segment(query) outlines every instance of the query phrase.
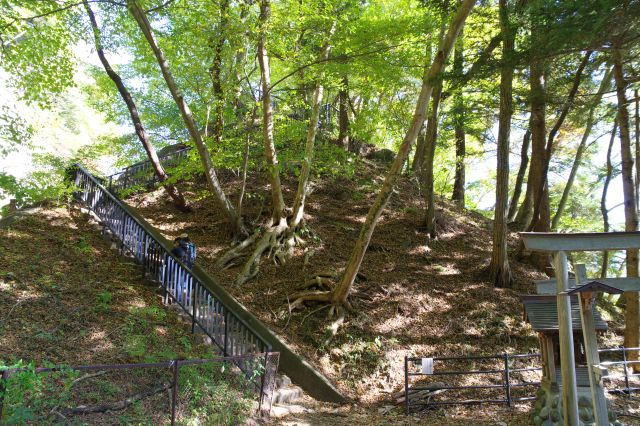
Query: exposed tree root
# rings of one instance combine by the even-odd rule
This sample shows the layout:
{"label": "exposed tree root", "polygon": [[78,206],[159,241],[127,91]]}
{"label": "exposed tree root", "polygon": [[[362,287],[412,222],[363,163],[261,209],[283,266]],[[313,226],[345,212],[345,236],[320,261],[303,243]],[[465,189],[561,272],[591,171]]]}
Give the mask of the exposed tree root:
{"label": "exposed tree root", "polygon": [[294,300],[291,304],[291,309],[294,309],[300,307],[307,301],[317,301],[330,303],[332,298],[332,292],[328,291],[307,291],[293,294],[290,298]]}
{"label": "exposed tree root", "polygon": [[278,260],[282,262],[285,260],[283,256],[279,254],[279,247],[282,238],[288,228],[286,219],[282,219],[278,225],[272,227],[263,233],[261,238],[257,242],[256,247],[246,262],[242,270],[239,274],[236,280],[236,285],[241,285],[253,278],[258,274],[259,270],[260,259],[265,251],[269,251],[269,255],[274,252],[274,259]]}
{"label": "exposed tree root", "polygon": [[226,252],[225,254],[216,261],[216,267],[223,269],[227,269],[232,262],[233,261],[242,255],[242,253],[246,248],[254,243],[260,235],[260,231],[256,231],[256,232],[234,247]]}
{"label": "exposed tree root", "polygon": [[303,321],[312,314],[328,307],[328,318],[335,319],[325,328],[324,339],[322,345],[325,346],[330,342],[337,333],[340,327],[344,324],[346,312],[354,312],[348,301],[336,304],[333,300],[333,281],[325,277],[318,275],[313,279],[306,282],[302,288],[318,287],[322,288],[330,287],[330,290],[309,290],[296,293],[290,296],[294,301],[289,305],[290,311],[303,306],[305,302],[323,302],[327,304],[315,309],[304,317]]}

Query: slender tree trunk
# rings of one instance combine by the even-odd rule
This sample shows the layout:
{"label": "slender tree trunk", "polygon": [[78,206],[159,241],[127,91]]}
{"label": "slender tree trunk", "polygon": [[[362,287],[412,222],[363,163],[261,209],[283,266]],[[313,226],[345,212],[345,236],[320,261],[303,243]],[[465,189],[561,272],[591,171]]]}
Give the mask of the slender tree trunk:
{"label": "slender tree trunk", "polygon": [[[298,182],[298,186],[293,209],[293,215],[289,225],[290,230],[294,230],[298,228],[303,219],[304,213],[305,202],[308,191],[308,183],[313,159],[315,142],[317,131],[317,126],[324,90],[320,77],[317,82],[313,97],[312,110],[305,145],[305,152]],[[328,59],[331,47],[330,40],[333,35],[336,24],[334,21],[328,35],[328,38],[323,47],[319,59],[320,63]],[[347,146],[348,144],[348,135],[347,137]]]}
{"label": "slender tree trunk", "polygon": [[[600,207],[603,219],[603,232],[609,232],[610,228],[606,203],[609,185],[612,178],[613,168],[611,158],[612,150],[617,130],[617,121],[614,121],[614,124],[609,143],[607,152],[606,169],[605,181],[604,181]],[[600,278],[606,278],[609,265],[609,251],[604,251],[603,255]]]}
{"label": "slender tree trunk", "polygon": [[421,183],[421,167],[425,157],[426,130],[424,124],[420,131],[417,139],[415,152],[413,160],[411,167],[412,171],[418,178]]}
{"label": "slender tree trunk", "polygon": [[496,198],[496,203],[494,219],[492,256],[489,271],[491,280],[496,287],[511,287],[511,274],[508,257],[507,244],[507,221],[509,170],[509,148],[511,121],[513,110],[512,92],[514,68],[513,61],[515,34],[509,21],[507,0],[500,0],[499,4],[500,14],[500,21],[503,44],[500,91],[500,103],[497,157]]}
{"label": "slender tree trunk", "polygon": [[213,61],[209,70],[211,75],[214,107],[215,113],[213,124],[212,135],[214,143],[219,146],[222,140],[224,124],[224,103],[225,101],[221,78],[222,66],[222,58],[223,48],[227,38],[227,34],[229,7],[229,0],[220,0],[220,17],[217,34],[217,39],[213,47]]}
{"label": "slender tree trunk", "polygon": [[[248,27],[245,25],[249,10],[251,0],[240,1],[240,24],[242,28],[245,28],[242,35],[242,45],[236,52],[234,60],[235,83],[233,104],[234,112],[234,116],[241,121],[245,115],[244,109],[244,105],[241,98],[242,92],[242,81],[244,77],[241,72],[241,69],[244,74],[244,69],[247,58],[249,31]],[[252,97],[255,95],[251,92]]]}
{"label": "slender tree trunk", "polygon": [[442,81],[435,82],[433,92],[431,108],[427,124],[424,153],[424,159],[421,169],[421,178],[423,194],[425,201],[425,230],[431,238],[437,238],[437,233],[435,215],[436,217],[434,186],[434,163],[437,137],[438,123],[438,113],[442,90]]}
{"label": "slender tree trunk", "polygon": [[577,149],[576,156],[573,163],[571,171],[564,189],[555,214],[552,220],[551,229],[556,230],[560,219],[563,213],[579,167],[581,163],[583,155],[587,145],[586,143],[590,135],[591,130],[593,126],[595,110],[599,104],[604,93],[604,92],[608,90],[611,77],[611,71],[607,71],[602,80],[597,94],[590,108],[584,133],[580,143]]}
{"label": "slender tree trunk", "polygon": [[[104,53],[101,40],[101,33],[96,21],[95,16],[87,0],[83,1],[86,10],[91,24],[96,51],[103,66],[107,74],[114,83],[120,95],[126,104],[138,138],[143,146],[160,184],[166,182],[168,177],[157,155],[156,151],[148,137],[142,123],[136,106],[132,98],[130,93],[124,84],[120,76],[113,70]],[[163,187],[171,198],[178,209],[185,211],[189,210],[183,195],[173,184],[164,184]]]}
{"label": "slender tree trunk", "polygon": [[265,157],[267,164],[272,196],[272,221],[273,225],[278,225],[285,217],[285,207],[281,187],[278,161],[273,136],[273,109],[271,97],[270,68],[268,55],[266,46],[267,26],[271,13],[269,0],[261,0],[260,9],[260,33],[258,43],[258,57],[261,73],[263,120],[263,140],[265,153]]}
{"label": "slender tree trunk", "polygon": [[[624,76],[622,51],[618,48],[614,48],[612,53],[614,65],[613,69],[616,86],[617,102],[617,120],[619,128],[621,148],[623,193],[624,197],[625,231],[638,231],[638,224],[633,173],[634,162],[631,150],[631,142],[626,94],[627,85]],[[625,318],[625,327],[624,346],[629,347],[636,347],[640,346],[639,334],[640,330],[639,315],[639,309],[640,305],[639,292],[626,292],[624,296],[626,301]],[[638,277],[638,249],[627,250],[626,264],[628,277]],[[634,360],[638,360],[638,352],[632,352],[629,357]]]}
{"label": "slender tree trunk", "polygon": [[517,176],[511,201],[509,205],[509,209],[507,217],[507,222],[512,222],[515,218],[516,215],[525,175],[529,164],[529,158],[528,154],[531,137],[531,133],[529,129],[527,129],[524,135],[521,147],[521,152],[520,156],[521,160]]}
{"label": "slender tree trunk", "polygon": [[537,188],[539,192],[535,198],[533,218],[530,227],[531,230],[542,232],[548,232],[550,229],[550,209],[548,195],[548,181],[547,177],[554,145],[555,138],[559,130],[564,122],[569,111],[572,106],[580,84],[582,74],[592,54],[592,51],[587,51],[577,70],[573,80],[573,83],[564,105],[556,122],[549,133],[545,149],[545,153],[543,159],[543,166]]}
{"label": "slender tree trunk", "polygon": [[438,51],[430,68],[425,70],[420,94],[416,106],[411,125],[388,172],[383,185],[368,213],[348,264],[340,281],[331,295],[330,299],[333,304],[338,305],[345,304],[350,291],[367,249],[376,224],[390,197],[394,186],[400,172],[424,122],[427,108],[433,88],[433,82],[435,78],[439,77],[444,68],[445,62],[451,51],[460,30],[475,3],[475,0],[463,0],[460,4],[450,26],[447,34],[440,44]]}
{"label": "slender tree trunk", "polygon": [[[531,193],[533,204],[533,212],[530,223],[527,228],[529,231],[546,232],[550,231],[549,201],[547,183],[545,175],[546,154],[545,145],[546,128],[545,123],[545,117],[546,98],[544,82],[544,64],[541,58],[533,57],[530,64],[530,96],[531,112],[530,125],[532,144],[532,151],[528,187],[531,186]],[[530,257],[531,263],[542,270],[546,269],[550,264],[549,256],[544,253],[533,252]],[[539,37],[538,30],[535,24],[531,34],[533,38]]]}
{"label": "slender tree trunk", "polygon": [[[525,229],[531,223],[531,219],[533,215],[533,211],[532,207],[533,203],[533,196],[535,184],[535,169],[533,166],[537,160],[539,163],[539,158],[534,158],[533,151],[533,147],[531,157],[529,164],[529,170],[527,178],[527,187],[525,193],[525,197],[521,204],[515,219],[519,229]],[[529,133],[531,133],[531,125],[533,120],[533,116],[531,113],[529,120]]]}
{"label": "slender tree trunk", "polygon": [[640,210],[640,104],[639,91],[634,89],[635,105],[635,141],[636,175],[635,184],[636,194],[635,192],[636,200],[636,210]]}
{"label": "slender tree trunk", "polygon": [[[419,184],[422,190],[422,166],[425,160],[426,132],[426,121],[422,126],[418,134],[414,156],[411,166],[411,170],[418,179]],[[427,42],[426,56],[425,63],[430,63],[432,58],[432,51],[431,44]],[[430,115],[429,104],[425,112],[425,116]],[[444,35],[443,28],[440,35],[440,41]]]}
{"label": "slender tree trunk", "polygon": [[[454,95],[454,108],[453,113],[456,153],[456,159],[454,185],[452,195],[452,200],[462,207],[465,207],[465,164],[466,146],[464,120],[465,122],[465,112],[463,95],[461,90],[455,90]],[[464,64],[464,58],[463,54],[464,48],[464,35],[462,29],[456,43],[454,56],[453,69],[454,74],[458,79],[462,76]]]}
{"label": "slender tree trunk", "polygon": [[549,226],[545,218],[539,216],[541,205],[548,203],[548,199],[544,195],[546,192],[546,180],[544,177],[544,164],[546,161],[545,138],[546,134],[545,125],[545,107],[544,66],[541,60],[536,58],[532,62],[530,67],[531,113],[530,127],[532,143],[532,153],[530,167],[529,184],[532,188],[534,214],[532,218],[530,228],[532,229],[537,228],[538,231],[548,231]]}
{"label": "slender tree trunk", "polygon": [[147,41],[153,51],[162,73],[168,88],[181,114],[183,120],[201,158],[206,176],[215,196],[216,200],[223,210],[228,220],[232,226],[233,232],[237,234],[244,232],[241,219],[237,214],[235,209],[225,194],[218,180],[216,171],[207,148],[198,129],[190,109],[176,83],[163,52],[159,47],[153,34],[151,26],[144,12],[139,6],[135,0],[127,0],[127,4],[130,12],[136,21]]}
{"label": "slender tree trunk", "polygon": [[349,129],[350,125],[349,120],[349,105],[348,79],[345,75],[342,80],[342,86],[339,92],[339,128],[338,145],[342,147],[343,149],[351,151],[351,147],[349,133]]}

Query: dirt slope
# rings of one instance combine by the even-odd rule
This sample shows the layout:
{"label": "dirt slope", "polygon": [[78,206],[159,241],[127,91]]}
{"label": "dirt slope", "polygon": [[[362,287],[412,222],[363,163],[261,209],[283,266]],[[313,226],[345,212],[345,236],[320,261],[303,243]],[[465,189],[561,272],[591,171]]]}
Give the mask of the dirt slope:
{"label": "dirt slope", "polygon": [[[310,305],[308,309],[288,313],[288,299],[305,281],[321,271],[332,270],[338,272],[344,268],[376,190],[382,182],[382,169],[365,164],[354,180],[317,182],[309,201],[306,218],[309,233],[301,236],[306,242],[285,265],[278,266],[264,257],[258,277],[239,288],[232,284],[241,266],[221,271],[214,267],[215,260],[230,247],[229,234],[219,210],[201,183],[184,185],[195,209],[192,213],[182,214],[173,209],[161,191],[131,196],[127,202],[137,207],[147,219],[171,238],[187,231],[200,248],[198,262],[264,321],[285,338],[336,383],[343,392],[364,404],[383,401],[403,384],[403,357],[408,354],[450,356],[481,353],[524,352],[537,349],[537,339],[524,321],[518,294],[534,292],[533,281],[544,276],[519,263],[513,263],[515,281],[513,289],[495,289],[481,277],[490,257],[491,237],[488,221],[479,215],[460,210],[444,200],[439,200],[440,238],[427,244],[427,236],[419,230],[422,213],[422,202],[414,182],[402,178],[375,232],[361,270],[363,277],[355,286],[352,302],[359,315],[349,317],[345,325],[330,345],[323,347],[326,310],[314,311],[320,305]],[[268,188],[249,181],[247,203],[244,210],[246,217],[262,220],[269,212]],[[241,181],[229,174],[225,185],[235,199]],[[285,200],[291,202],[295,189],[295,180],[285,180]]]}

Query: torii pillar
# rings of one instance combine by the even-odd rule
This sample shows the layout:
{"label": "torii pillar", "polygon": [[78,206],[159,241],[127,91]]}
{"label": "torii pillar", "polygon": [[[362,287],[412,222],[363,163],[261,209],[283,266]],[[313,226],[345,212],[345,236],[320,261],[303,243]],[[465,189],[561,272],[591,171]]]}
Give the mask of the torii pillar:
{"label": "torii pillar", "polygon": [[[553,255],[556,278],[556,285],[562,382],[563,416],[565,425],[578,426],[579,420],[572,325],[567,258],[566,253],[573,251],[598,251],[636,249],[640,248],[640,232],[586,233],[547,233],[525,232],[520,233],[527,250],[546,252]],[[588,365],[592,393],[595,397],[594,404],[598,405],[594,411],[602,416],[601,406],[604,394],[593,388],[599,380],[602,372],[598,362],[597,349],[594,336],[589,332],[591,325],[587,316],[582,314],[587,312],[592,302],[592,294],[585,293],[581,298],[581,316],[583,330],[587,331],[585,343],[590,343],[590,347],[586,348],[592,364]],[[640,287],[636,278],[632,283],[620,282],[621,286],[613,285],[617,288],[626,291],[638,291]],[[599,425],[604,421],[600,419],[596,421]]]}

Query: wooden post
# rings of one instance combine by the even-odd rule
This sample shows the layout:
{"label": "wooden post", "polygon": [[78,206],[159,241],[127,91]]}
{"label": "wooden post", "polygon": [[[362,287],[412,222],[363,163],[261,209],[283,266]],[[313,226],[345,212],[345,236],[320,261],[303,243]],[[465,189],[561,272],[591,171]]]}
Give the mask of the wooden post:
{"label": "wooden post", "polygon": [[[609,425],[606,399],[602,383],[600,361],[597,344],[597,338],[595,328],[595,322],[593,314],[593,305],[595,301],[595,294],[592,292],[583,292],[579,294],[580,300],[580,312],[588,371],[593,408],[594,417],[597,426]],[[586,281],[586,268],[582,265],[576,265],[576,284],[580,284]]]}
{"label": "wooden post", "polygon": [[568,270],[566,253],[563,251],[559,251],[554,254],[554,268],[556,273],[557,283],[557,302],[561,364],[563,411],[564,424],[571,426],[579,426],[579,421],[578,402],[575,369],[575,353],[574,349],[572,328],[571,305],[569,296],[560,294],[568,289]]}

